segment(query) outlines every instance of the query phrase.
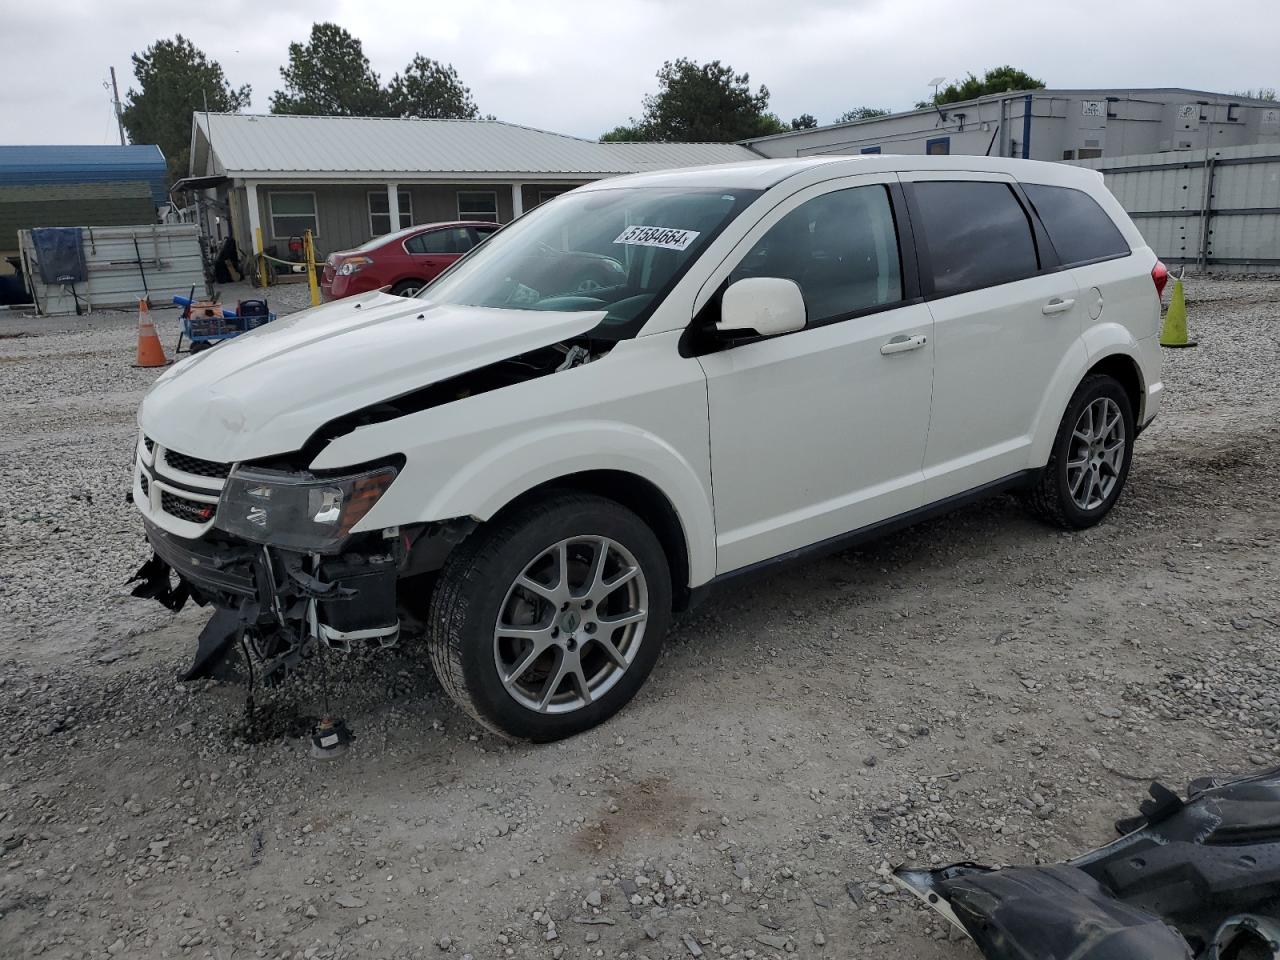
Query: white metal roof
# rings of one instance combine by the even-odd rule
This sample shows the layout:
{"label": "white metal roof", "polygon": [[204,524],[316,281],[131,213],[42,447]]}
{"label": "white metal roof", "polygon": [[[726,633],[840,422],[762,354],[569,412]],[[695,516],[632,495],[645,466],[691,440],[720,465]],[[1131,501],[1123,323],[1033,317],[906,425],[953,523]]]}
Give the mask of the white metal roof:
{"label": "white metal roof", "polygon": [[195,113],[193,133],[211,144],[217,171],[236,178],[261,174],[319,175],[341,177],[467,175],[486,174],[510,177],[549,175],[608,175],[757,158],[755,153],[737,144],[707,143],[601,143],[493,120],[452,120]]}

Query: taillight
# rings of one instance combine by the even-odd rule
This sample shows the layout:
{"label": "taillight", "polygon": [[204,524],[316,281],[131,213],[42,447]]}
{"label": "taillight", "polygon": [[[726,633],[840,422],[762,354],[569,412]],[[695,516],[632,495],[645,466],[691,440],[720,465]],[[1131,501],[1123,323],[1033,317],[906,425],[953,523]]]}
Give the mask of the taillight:
{"label": "taillight", "polygon": [[343,276],[349,276],[372,264],[373,262],[372,258],[361,256],[355,256],[343,260],[337,267],[336,274]]}
{"label": "taillight", "polygon": [[1161,298],[1169,276],[1168,269],[1162,261],[1157,260],[1151,271],[1151,275],[1157,294],[1157,299]]}

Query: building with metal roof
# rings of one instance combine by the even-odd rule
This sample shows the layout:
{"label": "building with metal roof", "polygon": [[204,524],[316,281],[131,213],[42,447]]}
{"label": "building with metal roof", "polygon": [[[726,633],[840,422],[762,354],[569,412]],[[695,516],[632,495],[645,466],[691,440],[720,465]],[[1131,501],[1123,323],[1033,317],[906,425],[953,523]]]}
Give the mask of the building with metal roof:
{"label": "building with metal roof", "polygon": [[155,145],[98,146],[92,145],[0,145],[0,186],[40,186],[99,183],[144,182],[148,184],[154,202],[157,206],[167,201],[166,160],[159,147]]}
{"label": "building with metal roof", "polygon": [[378,235],[412,224],[458,220],[506,221],[572,187],[610,176],[676,167],[757,159],[759,155],[741,145],[716,143],[603,143],[494,120],[458,120],[197,113],[193,118],[190,177],[179,184],[203,192],[205,231],[219,240],[233,235],[242,250],[252,251],[259,230],[268,253],[310,228],[321,253],[352,248]]}
{"label": "building with metal roof", "polygon": [[[9,256],[18,253],[18,230],[55,226],[97,226],[151,224],[157,222],[157,207],[167,201],[166,161],[158,145],[103,146],[85,145],[0,145],[0,255]],[[7,263],[0,271],[9,272]]]}
{"label": "building with metal roof", "polygon": [[743,145],[764,156],[777,157],[870,153],[986,155],[1056,161],[1083,160],[1163,152],[1191,151],[1280,142],[1280,102],[1181,88],[1030,89],[990,95],[974,99],[743,141]]}

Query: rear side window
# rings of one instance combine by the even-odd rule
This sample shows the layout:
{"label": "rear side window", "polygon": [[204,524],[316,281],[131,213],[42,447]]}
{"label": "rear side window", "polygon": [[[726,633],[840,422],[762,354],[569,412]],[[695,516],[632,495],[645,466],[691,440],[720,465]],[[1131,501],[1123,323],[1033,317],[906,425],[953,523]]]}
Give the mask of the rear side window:
{"label": "rear side window", "polygon": [[470,232],[467,228],[448,228],[418,235],[406,241],[405,246],[410,253],[419,254],[445,254],[464,253],[473,245]]}
{"label": "rear side window", "polygon": [[1072,188],[1024,183],[1023,188],[1039,216],[1064,266],[1129,255],[1130,249],[1116,225],[1092,197],[1083,191]]}
{"label": "rear side window", "polygon": [[926,181],[913,184],[930,261],[935,295],[944,296],[1018,280],[1035,274],[1039,267],[1031,226],[1025,211],[1010,186],[1004,183],[976,181]]}

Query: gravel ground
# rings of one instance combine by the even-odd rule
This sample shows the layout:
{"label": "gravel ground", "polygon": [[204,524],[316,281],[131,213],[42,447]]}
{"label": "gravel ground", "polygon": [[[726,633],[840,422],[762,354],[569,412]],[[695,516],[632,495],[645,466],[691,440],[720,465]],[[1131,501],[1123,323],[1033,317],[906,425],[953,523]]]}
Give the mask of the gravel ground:
{"label": "gravel ground", "polygon": [[[155,372],[130,368],[135,320],[129,312],[58,320],[0,317],[0,447],[6,484],[0,508],[0,726],[0,955],[8,957],[619,957],[976,957],[931,915],[884,883],[888,864],[1053,861],[1109,840],[1114,818],[1132,813],[1152,776],[1181,787],[1189,777],[1280,763],[1280,584],[1278,576],[1280,281],[1197,281],[1187,284],[1196,350],[1166,352],[1167,410],[1139,442],[1127,491],[1107,524],[1070,536],[1037,525],[1010,499],[995,499],[859,550],[810,563],[711,602],[680,621],[646,690],[615,720],[570,742],[540,747],[505,744],[468,722],[443,696],[417,646],[329,659],[331,695],[358,735],[349,755],[332,764],[310,760],[303,735],[320,704],[315,670],[260,697],[257,723],[246,724],[242,686],[175,683],[206,613],[173,614],[128,597],[123,581],[145,557],[139,525],[123,501],[138,399]],[[278,312],[303,302],[301,289],[271,292]],[[168,310],[158,315],[167,347],[177,332]]]}

